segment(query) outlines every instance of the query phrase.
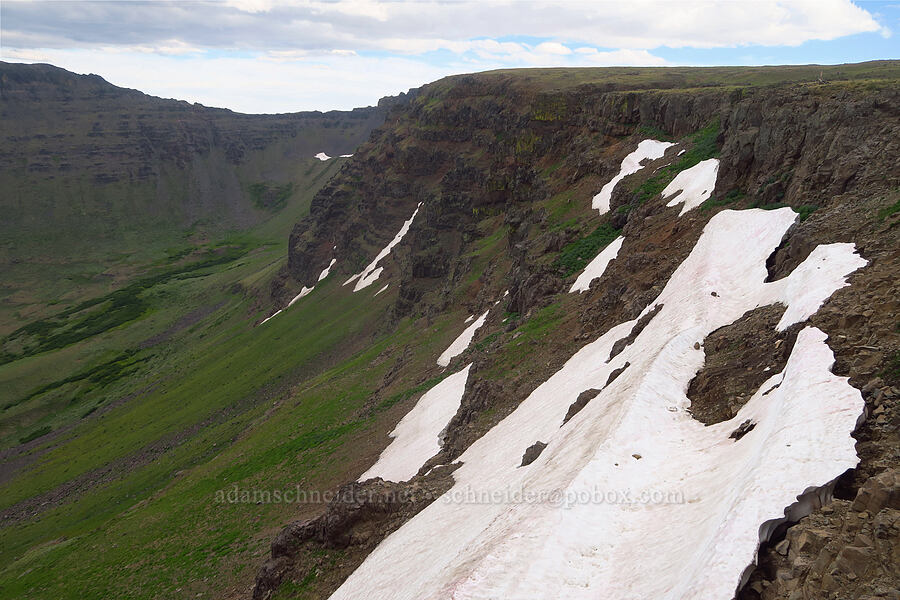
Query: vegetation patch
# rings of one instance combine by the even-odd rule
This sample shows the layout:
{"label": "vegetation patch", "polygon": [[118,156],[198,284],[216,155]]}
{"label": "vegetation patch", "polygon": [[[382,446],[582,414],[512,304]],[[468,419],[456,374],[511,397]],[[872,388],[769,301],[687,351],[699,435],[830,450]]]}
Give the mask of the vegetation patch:
{"label": "vegetation patch", "polygon": [[564,98],[557,95],[553,95],[555,96],[538,99],[535,103],[532,115],[533,119],[539,121],[554,121],[563,120],[567,114],[567,106]]}
{"label": "vegetation patch", "polygon": [[249,249],[244,244],[231,244],[208,249],[197,261],[164,269],[154,274],[139,279],[120,289],[103,296],[85,301],[54,316],[34,321],[18,329],[2,340],[2,351],[0,355],[0,365],[43,352],[65,347],[138,319],[150,309],[150,303],[142,294],[155,285],[178,279],[190,278],[203,269],[231,262],[245,255]]}
{"label": "vegetation patch", "polygon": [[707,212],[712,209],[732,204],[741,200],[746,196],[743,191],[736,189],[732,189],[722,197],[712,196],[702,203],[700,207],[701,211]]}
{"label": "vegetation patch", "polygon": [[574,241],[564,247],[554,264],[561,270],[566,277],[583,269],[597,254],[603,248],[613,241],[621,232],[608,223],[604,223],[591,233],[583,238]]}
{"label": "vegetation patch", "polygon": [[46,425],[35,430],[23,437],[19,441],[23,444],[32,441],[49,433],[52,431],[52,426]]}
{"label": "vegetation patch", "polygon": [[294,190],[294,184],[289,182],[281,185],[270,182],[258,182],[251,184],[248,188],[248,192],[253,203],[258,208],[274,212],[281,210],[286,204]]}
{"label": "vegetation patch", "polygon": [[764,210],[775,210],[780,208],[789,207],[799,214],[800,223],[804,221],[819,207],[812,205],[802,205],[794,207],[788,204],[778,202],[780,203],[773,203],[761,205],[757,204],[753,208],[760,208]]}
{"label": "vegetation patch", "polygon": [[881,374],[887,383],[893,385],[900,382],[900,351],[894,351],[892,355],[887,360],[887,365]]}
{"label": "vegetation patch", "polygon": [[640,125],[637,130],[641,135],[650,138],[661,141],[672,141],[672,136],[658,127],[650,125]]}
{"label": "vegetation patch", "polygon": [[879,221],[883,221],[896,213],[900,212],[900,199],[892,205],[881,209],[878,213],[878,217]]}
{"label": "vegetation patch", "polygon": [[493,343],[500,336],[500,332],[493,332],[480,341],[476,343],[472,346],[474,350],[480,352]]}
{"label": "vegetation patch", "polygon": [[152,357],[149,355],[139,358],[135,355],[139,352],[133,349],[125,351],[111,360],[81,371],[63,379],[48,383],[34,390],[19,400],[8,403],[3,407],[4,411],[12,407],[26,402],[33,398],[71,383],[86,382],[92,384],[90,389],[104,387],[121,378],[131,375],[139,368],[140,364]]}

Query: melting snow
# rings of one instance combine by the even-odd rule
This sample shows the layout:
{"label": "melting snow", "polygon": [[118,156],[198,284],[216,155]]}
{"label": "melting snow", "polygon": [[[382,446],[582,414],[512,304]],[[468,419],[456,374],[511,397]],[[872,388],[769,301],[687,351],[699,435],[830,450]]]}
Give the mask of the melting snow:
{"label": "melting snow", "polygon": [[282,312],[281,308],[274,313],[259,323],[259,325],[262,325]]}
{"label": "melting snow", "polygon": [[625,177],[638,171],[642,168],[641,162],[647,159],[655,160],[663,156],[667,148],[675,144],[649,139],[640,142],[637,148],[623,159],[620,167],[620,171],[613,179],[603,186],[600,192],[593,197],[592,208],[597,209],[601,215],[607,213],[610,209],[610,202],[612,193],[616,185]]}
{"label": "melting snow", "polygon": [[329,156],[323,152],[320,152],[314,156],[316,158],[323,162],[328,160],[333,157]]}
{"label": "melting snow", "polygon": [[[306,296],[314,290],[315,284],[311,287],[303,286],[300,292],[290,300],[286,308],[289,308],[299,300]],[[329,264],[320,274],[317,281],[321,281],[327,277],[331,268],[335,264],[336,259],[332,258]],[[262,321],[259,325],[261,325],[270,319],[281,313],[283,309],[281,309],[276,312]]]}
{"label": "melting snow", "polygon": [[622,245],[624,238],[621,235],[608,245],[586,266],[584,270],[578,277],[571,288],[570,293],[577,291],[581,292],[589,290],[590,283],[594,280],[602,276],[610,262],[615,259]]}
{"label": "melting snow", "polygon": [[348,158],[353,156],[353,154],[344,154],[339,156],[342,158]]}
{"label": "melting snow", "polygon": [[320,274],[317,281],[321,281],[326,278],[329,274],[331,268],[336,262],[336,258],[332,258],[329,264]]}
{"label": "melting snow", "polygon": [[304,286],[298,294],[293,298],[292,298],[288,304],[288,307],[292,306],[296,302],[312,292],[315,286],[308,288]]}
{"label": "melting snow", "polygon": [[[785,507],[808,508],[817,490],[857,463],[852,432],[864,408],[860,393],[830,371],[834,358],[820,329],[802,329],[783,372],[770,378],[732,420],[707,427],[689,415],[686,388],[704,362],[704,351],[693,347],[715,329],[732,323],[749,310],[780,301],[789,306],[780,326],[805,318],[856,269],[866,264],[847,243],[821,246],[786,279],[766,284],[765,262],[797,215],[787,208],[776,210],[722,211],[711,219],[691,253],[644,312],[663,304],[633,343],[607,363],[614,342],[628,334],[637,320],[622,323],[579,351],[510,414],[461,455],[454,487],[382,542],[334,594],[333,599],[388,597],[397,599],[586,598],[731,599],[760,542],[785,515]],[[562,427],[565,413],[581,392],[595,387],[604,390]],[[519,468],[523,452],[538,440],[548,445],[533,464]],[[756,426],[738,441],[728,437],[747,418]],[[632,364],[604,388],[611,371]]]}
{"label": "melting snow", "polygon": [[715,186],[719,163],[718,159],[709,159],[699,163],[692,167],[680,172],[676,176],[663,191],[661,195],[664,199],[680,191],[682,192],[668,202],[667,207],[673,207],[680,203],[684,203],[679,216],[700,205],[710,197]]}
{"label": "melting snow", "polygon": [[437,364],[444,367],[448,366],[453,358],[467,349],[476,332],[484,323],[489,313],[489,310],[485,312],[459,335],[441,355],[437,360]]}
{"label": "melting snow", "polygon": [[374,295],[373,297],[378,295],[385,291],[388,288],[389,284],[386,284],[378,290]]}
{"label": "melting snow", "polygon": [[390,434],[393,440],[380,456],[377,462],[358,479],[361,481],[376,477],[395,482],[406,481],[413,477],[425,462],[440,451],[440,435],[459,408],[471,365],[445,379],[423,395],[412,410],[402,419]]}
{"label": "melting snow", "polygon": [[467,324],[472,321],[475,317],[473,313],[472,315],[470,315],[465,319],[464,323]]}
{"label": "melting snow", "polygon": [[420,202],[412,215],[402,226],[400,230],[391,241],[362,272],[351,277],[342,284],[345,286],[357,279],[358,280],[352,292],[357,292],[367,287],[376,281],[383,271],[383,267],[376,267],[379,262],[384,258],[389,255],[391,251],[402,239],[406,235],[422,204]]}

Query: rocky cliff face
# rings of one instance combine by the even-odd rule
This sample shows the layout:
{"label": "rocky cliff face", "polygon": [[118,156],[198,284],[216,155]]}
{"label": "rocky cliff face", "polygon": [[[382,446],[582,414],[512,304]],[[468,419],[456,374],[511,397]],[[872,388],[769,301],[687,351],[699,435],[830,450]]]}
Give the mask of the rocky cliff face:
{"label": "rocky cliff face", "polygon": [[299,182],[298,165],[323,151],[333,156],[352,152],[384,118],[386,108],[371,107],[347,112],[314,112],[273,115],[246,115],[184,102],[151,97],[137,91],[115,87],[96,75],[80,76],[49,65],[0,64],[0,112],[5,126],[0,146],[0,183],[5,191],[0,206],[5,215],[0,229],[6,257],[19,260],[40,252],[29,241],[79,232],[96,243],[123,244],[129,235],[145,230],[155,235],[168,228],[217,231],[246,228],[269,216],[273,208],[263,192]]}
{"label": "rocky cliff face", "polygon": [[[618,82],[549,87],[536,78],[503,73],[451,78],[422,88],[408,104],[393,108],[386,122],[314,199],[309,216],[293,230],[285,276],[294,287],[311,284],[334,256],[343,277],[360,271],[421,202],[421,213],[386,267],[386,276],[400,281],[390,320],[412,315],[430,318],[460,305],[475,315],[508,290],[503,318],[493,313],[476,338],[478,349],[452,363],[475,362],[458,412],[444,433],[442,449],[408,485],[413,489],[441,488],[445,473],[426,475],[429,466],[449,463],[511,411],[575,351],[616,324],[637,317],[692,248],[707,221],[721,209],[793,207],[802,216],[768,260],[769,281],[782,279],[821,243],[854,242],[868,263],[810,319],[827,334],[836,358],[835,372],[863,391],[869,416],[855,434],[861,463],[837,481],[835,507],[826,506],[780,534],[761,550],[761,567],[739,594],[741,598],[825,598],[895,593],[900,583],[889,566],[897,560],[896,492],[890,469],[898,465],[898,385],[897,274],[900,263],[897,204],[900,199],[900,91],[895,74],[881,80],[820,82],[816,76],[775,85],[713,85],[685,90],[675,84],[637,90]],[[396,507],[348,505],[337,499],[320,520],[286,529],[259,577],[254,597],[267,599],[282,582],[307,573],[317,547],[336,544],[349,549],[340,565],[330,567],[315,593],[325,598],[397,523],[382,527],[385,512],[408,518],[424,506],[420,499]],[[797,331],[765,338],[780,312],[775,308],[747,316],[706,340],[707,361],[688,392],[705,424],[731,418],[760,383],[746,373],[767,364],[783,364]],[[678,221],[659,193],[673,176],[671,155],[652,162],[614,188],[610,213],[598,219],[589,198],[617,172],[622,158],[643,138],[672,139],[691,157],[720,159],[713,197]],[[623,234],[626,242],[599,284],[583,294],[567,294],[574,273],[591,258],[604,231]],[[520,325],[563,312],[539,347],[523,354],[512,336]]]}

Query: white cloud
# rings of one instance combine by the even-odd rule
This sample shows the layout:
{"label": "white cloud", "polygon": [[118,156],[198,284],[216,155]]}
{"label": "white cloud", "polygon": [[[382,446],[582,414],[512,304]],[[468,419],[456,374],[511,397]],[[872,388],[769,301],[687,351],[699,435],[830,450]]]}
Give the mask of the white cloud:
{"label": "white cloud", "polygon": [[715,2],[708,0],[675,3],[656,0],[635,0],[631,2],[528,1],[378,2],[363,0],[320,1],[316,0],[228,0],[224,2],[136,4],[132,2],[25,3],[8,1],[3,3],[4,47],[64,47],[114,43],[151,45],[173,37],[191,45],[219,48],[239,47],[260,50],[318,49],[391,50],[395,40],[420,40],[419,47],[431,48],[483,39],[500,40],[516,37],[545,40],[561,53],[572,44],[602,48],[650,50],[663,46],[697,48],[798,44],[811,40],[829,40],[856,33],[886,31],[871,13],[847,0],[759,0],[752,2]]}
{"label": "white cloud", "polygon": [[568,55],[572,53],[571,49],[564,45],[556,42],[546,42],[539,44],[535,47],[535,51],[539,53],[561,55]]}
{"label": "white cloud", "polygon": [[588,60],[592,66],[662,66],[666,64],[665,60],[652,54],[645,50],[621,50],[601,52],[595,48],[584,47],[576,49],[576,53]]}
{"label": "white cloud", "polygon": [[57,50],[53,49],[21,50],[2,48],[2,59],[26,62],[45,62],[79,73],[96,73],[118,86],[138,89],[149,94],[166,98],[174,98],[251,113],[293,112],[303,110],[347,109],[375,104],[379,99],[463,70],[462,66],[434,67],[417,60],[399,57],[380,58],[334,55],[311,56],[305,59],[278,60],[263,54],[243,57],[202,54],[175,57],[143,52],[139,50],[110,52],[87,50]]}
{"label": "white cloud", "polygon": [[667,63],[653,51],[661,47],[707,48],[749,46],[757,56],[761,47],[793,45],[866,32],[889,36],[891,32],[869,12],[847,0],[723,2],[703,0],[676,3],[647,0],[627,2],[598,2],[531,0],[380,2],[369,0],[225,0],[198,3],[106,1],[53,2],[2,1],[2,55],[5,59],[49,62],[76,72],[95,72],[114,83],[157,94],[252,112],[342,108],[374,103],[381,95],[394,94],[449,74],[512,67],[601,66],[659,66]]}

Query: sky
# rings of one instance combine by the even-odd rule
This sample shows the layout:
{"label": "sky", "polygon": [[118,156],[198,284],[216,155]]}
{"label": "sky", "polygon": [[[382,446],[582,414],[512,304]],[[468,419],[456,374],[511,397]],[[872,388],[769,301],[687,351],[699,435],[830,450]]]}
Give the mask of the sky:
{"label": "sky", "polygon": [[0,59],[11,62],[45,62],[79,73],[96,73],[116,85],[138,89],[149,94],[251,113],[344,109],[375,104],[380,97],[394,95],[448,75],[504,68],[570,66],[681,66],[837,63],[900,58],[900,0],[873,2],[842,0],[657,1],[507,0],[374,1],[370,0],[106,0],[98,1],[2,0],[0,7]]}

